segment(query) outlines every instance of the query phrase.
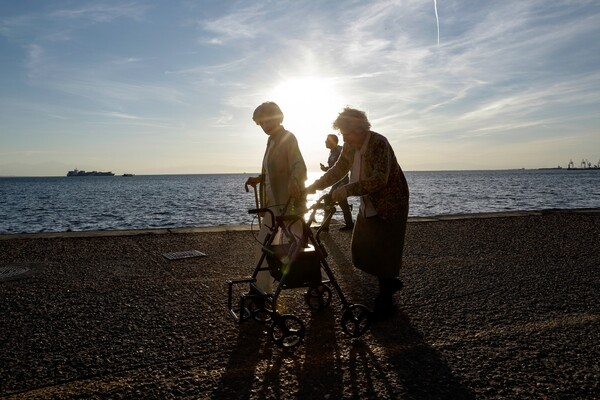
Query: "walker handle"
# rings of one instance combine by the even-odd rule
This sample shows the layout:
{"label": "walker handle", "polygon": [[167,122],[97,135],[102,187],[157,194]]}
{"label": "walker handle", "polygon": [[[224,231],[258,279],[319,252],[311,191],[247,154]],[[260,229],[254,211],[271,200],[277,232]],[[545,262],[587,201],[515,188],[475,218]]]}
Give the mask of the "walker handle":
{"label": "walker handle", "polygon": [[249,214],[253,214],[268,213],[271,215],[273,221],[276,219],[272,210],[268,208],[256,208],[254,209],[249,209],[248,212]]}

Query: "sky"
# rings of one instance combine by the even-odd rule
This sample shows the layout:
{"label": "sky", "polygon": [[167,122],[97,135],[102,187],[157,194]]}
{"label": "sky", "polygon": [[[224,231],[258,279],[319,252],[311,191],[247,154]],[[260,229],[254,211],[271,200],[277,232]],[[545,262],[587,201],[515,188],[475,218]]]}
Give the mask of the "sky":
{"label": "sky", "polygon": [[258,173],[268,136],[250,119],[255,108],[264,101],[276,101],[285,114],[284,127],[296,135],[309,170],[319,171],[319,163],[327,161],[326,134],[335,133],[330,125],[345,105],[366,111],[374,130],[387,137],[405,171],[496,169],[553,167],[587,159],[593,164],[600,163],[600,2],[596,0],[474,0],[242,1],[169,1],[0,0],[0,176],[61,176],[73,168],[139,174]]}

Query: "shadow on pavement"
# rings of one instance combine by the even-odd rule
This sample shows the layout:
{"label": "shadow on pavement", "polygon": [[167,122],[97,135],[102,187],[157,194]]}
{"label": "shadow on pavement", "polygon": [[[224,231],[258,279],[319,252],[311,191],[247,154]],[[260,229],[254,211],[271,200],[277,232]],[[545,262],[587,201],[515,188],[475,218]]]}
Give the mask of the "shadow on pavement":
{"label": "shadow on pavement", "polygon": [[[355,340],[350,350],[348,371],[350,375],[349,382],[353,383],[348,389],[352,391],[351,398],[398,398],[421,399],[475,399],[474,394],[465,387],[443,359],[439,353],[425,342],[422,335],[412,325],[408,315],[400,311],[393,317],[388,320],[374,323],[367,334],[362,338]],[[348,297],[363,301],[370,296],[369,292],[378,290],[365,288],[371,283],[365,281],[353,267],[348,256],[330,236],[323,239],[332,260],[337,266],[337,274],[342,273],[346,286],[350,285],[353,290]]]}

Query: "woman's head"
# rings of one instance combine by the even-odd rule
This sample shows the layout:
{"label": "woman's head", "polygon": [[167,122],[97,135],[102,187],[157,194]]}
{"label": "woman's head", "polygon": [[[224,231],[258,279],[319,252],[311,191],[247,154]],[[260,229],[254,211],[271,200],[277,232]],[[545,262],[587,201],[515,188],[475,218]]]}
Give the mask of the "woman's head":
{"label": "woman's head", "polygon": [[268,121],[273,121],[278,123],[276,124],[282,124],[284,116],[279,106],[274,102],[264,102],[256,108],[253,114],[253,119],[256,124],[259,125],[263,122]]}
{"label": "woman's head", "polygon": [[365,112],[359,110],[346,107],[338,116],[333,123],[333,128],[340,131],[344,139],[344,142],[355,145],[362,144],[366,135],[370,130],[371,125],[367,117]]}
{"label": "woman's head", "polygon": [[365,112],[355,109],[346,106],[333,123],[333,128],[337,130],[347,129],[357,131],[369,131],[371,126],[370,122],[369,122]]}

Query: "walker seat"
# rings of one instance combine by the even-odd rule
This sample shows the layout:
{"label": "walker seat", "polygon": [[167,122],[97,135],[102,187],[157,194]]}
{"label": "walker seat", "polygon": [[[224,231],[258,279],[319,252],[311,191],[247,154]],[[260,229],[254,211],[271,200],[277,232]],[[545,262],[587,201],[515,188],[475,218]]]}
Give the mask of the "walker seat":
{"label": "walker seat", "polygon": [[299,250],[294,261],[290,260],[289,256],[292,244],[288,243],[286,244],[270,245],[263,248],[265,253],[271,276],[278,281],[283,281],[286,288],[292,288],[318,286],[321,281],[321,271],[320,258],[314,247],[310,245]]}

